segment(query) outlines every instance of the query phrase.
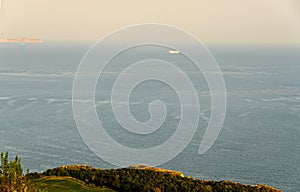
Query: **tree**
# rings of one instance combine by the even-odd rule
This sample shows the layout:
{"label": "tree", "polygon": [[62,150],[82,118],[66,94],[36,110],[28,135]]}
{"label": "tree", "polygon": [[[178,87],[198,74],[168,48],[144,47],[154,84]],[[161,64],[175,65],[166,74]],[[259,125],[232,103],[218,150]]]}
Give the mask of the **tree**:
{"label": "tree", "polygon": [[14,191],[21,192],[25,192],[29,191],[34,192],[38,192],[38,189],[30,183],[29,179],[25,178],[23,174],[23,170],[21,164],[21,160],[17,155],[14,160],[10,161],[8,159],[8,152],[6,152],[5,155],[1,152],[1,156],[0,177],[0,192],[10,192]]}

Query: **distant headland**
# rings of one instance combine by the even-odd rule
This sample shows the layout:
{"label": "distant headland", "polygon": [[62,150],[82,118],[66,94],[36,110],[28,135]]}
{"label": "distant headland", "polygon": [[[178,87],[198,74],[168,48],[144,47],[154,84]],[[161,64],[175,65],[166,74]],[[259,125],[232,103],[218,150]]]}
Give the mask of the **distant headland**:
{"label": "distant headland", "polygon": [[247,185],[226,180],[220,181],[211,181],[193,178],[189,176],[184,176],[181,172],[137,164],[126,168],[112,169],[93,168],[92,166],[84,165],[68,165],[55,168],[49,169],[41,173],[35,172],[31,174],[28,168],[24,176],[20,158],[17,155],[14,160],[9,161],[8,152],[0,154],[1,158],[0,175],[0,192],[12,192],[10,191],[23,192],[27,191],[34,192],[43,192],[78,191],[93,192],[97,191],[108,192],[125,192],[127,191],[136,192],[216,192],[281,192],[282,191],[266,185],[256,184],[258,185]]}
{"label": "distant headland", "polygon": [[33,38],[0,38],[0,43],[42,43],[43,41],[44,40]]}
{"label": "distant headland", "polygon": [[[48,183],[52,183],[52,186],[60,183],[66,183],[62,188],[67,189],[71,185],[67,185],[68,179],[72,179],[73,184],[75,180],[83,185],[96,188],[100,191],[119,192],[129,191],[136,192],[170,192],[168,191],[177,192],[187,191],[194,192],[221,192],[219,191],[228,192],[280,192],[282,191],[269,186],[261,184],[253,185],[248,185],[225,180],[221,181],[213,181],[196,179],[189,176],[184,176],[181,172],[169,170],[143,165],[134,165],[126,168],[112,169],[105,169],[95,168],[85,165],[68,165],[47,170],[42,173],[28,173],[26,176],[41,189],[47,189],[50,191],[51,187]],[[57,187],[55,191],[59,191]],[[85,191],[89,191],[86,188]]]}

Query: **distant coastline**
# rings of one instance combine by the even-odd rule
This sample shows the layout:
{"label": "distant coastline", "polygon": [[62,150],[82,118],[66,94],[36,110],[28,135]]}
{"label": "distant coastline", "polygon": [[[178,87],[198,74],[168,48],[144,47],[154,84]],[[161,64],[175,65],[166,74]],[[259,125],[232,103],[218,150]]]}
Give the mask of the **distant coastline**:
{"label": "distant coastline", "polygon": [[34,38],[0,38],[0,43],[43,43],[43,40]]}

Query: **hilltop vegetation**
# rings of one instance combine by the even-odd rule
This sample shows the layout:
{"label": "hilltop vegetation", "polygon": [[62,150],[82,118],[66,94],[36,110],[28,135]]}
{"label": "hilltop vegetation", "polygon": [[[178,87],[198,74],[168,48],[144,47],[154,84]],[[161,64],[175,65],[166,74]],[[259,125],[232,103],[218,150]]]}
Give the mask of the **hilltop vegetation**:
{"label": "hilltop vegetation", "polygon": [[150,168],[136,168],[106,169],[98,169],[87,166],[74,165],[72,166],[66,166],[50,169],[42,173],[31,173],[28,175],[32,178],[40,178],[52,176],[58,176],[63,177],[68,176],[82,181],[86,184],[91,186],[106,187],[114,190],[119,191],[154,192],[170,191],[175,192],[188,192],[192,191],[207,192],[219,191],[230,192],[240,191],[245,192],[275,192],[280,191],[271,187],[263,185],[258,185],[254,186],[241,184],[228,181],[212,181],[200,180],[189,177],[185,177],[179,172],[166,171],[162,169]]}
{"label": "hilltop vegetation", "polygon": [[10,161],[9,162],[8,153],[5,154],[1,153],[0,182],[0,192],[39,192],[43,191],[54,192],[64,191],[65,192],[72,191],[76,192],[83,191],[89,192],[102,191],[110,192],[114,191],[149,192],[220,192],[278,192],[279,190],[263,185],[250,186],[252,185],[245,185],[228,181],[209,181],[196,179],[189,177],[184,177],[181,172],[174,171],[139,165],[118,169],[97,169],[90,166],[80,165],[65,166],[49,169],[42,173],[29,173],[29,169],[24,177],[20,159],[17,155],[14,160]]}

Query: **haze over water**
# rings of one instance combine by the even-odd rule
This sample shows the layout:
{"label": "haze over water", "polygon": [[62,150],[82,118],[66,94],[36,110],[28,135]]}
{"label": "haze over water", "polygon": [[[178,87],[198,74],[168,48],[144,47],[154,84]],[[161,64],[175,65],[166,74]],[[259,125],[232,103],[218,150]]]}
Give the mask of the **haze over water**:
{"label": "haze over water", "polygon": [[[99,80],[96,93],[96,104],[98,114],[111,137],[123,144],[131,147],[144,148],[154,146],[166,140],[175,130],[180,118],[180,110],[178,100],[174,92],[164,85],[157,82],[147,82],[136,89],[130,98],[131,110],[136,119],[143,121],[149,120],[148,104],[155,99],[160,99],[166,103],[168,113],[166,121],[161,128],[160,132],[149,137],[141,137],[127,133],[119,126],[113,116],[110,104],[110,86],[122,70],[124,59],[130,60],[130,55],[138,55],[149,54],[158,55],[182,68],[194,82],[200,98],[201,114],[198,129],[190,145],[177,157],[160,167],[181,171],[185,174],[201,179],[230,180],[251,184],[264,183],[286,191],[299,191],[300,159],[300,82],[299,47],[270,47],[208,46],[222,70],[227,90],[227,111],[223,128],[216,142],[208,152],[200,156],[197,151],[210,116],[210,94],[206,83],[200,71],[196,71],[192,64],[187,61],[179,54],[169,54],[167,49],[159,47],[143,47],[126,52],[108,68],[106,72]],[[13,155],[17,154],[22,158],[23,168],[29,168],[33,171],[43,171],[49,168],[69,164],[86,164],[103,168],[110,168],[115,167],[100,159],[87,148],[79,134],[75,124],[72,108],[72,88],[75,71],[89,45],[67,45],[46,43],[44,44],[0,44],[0,151],[8,151]],[[175,75],[164,72],[155,71],[167,75]]]}

